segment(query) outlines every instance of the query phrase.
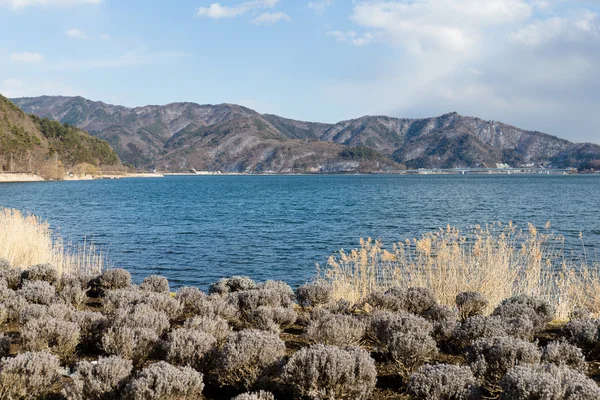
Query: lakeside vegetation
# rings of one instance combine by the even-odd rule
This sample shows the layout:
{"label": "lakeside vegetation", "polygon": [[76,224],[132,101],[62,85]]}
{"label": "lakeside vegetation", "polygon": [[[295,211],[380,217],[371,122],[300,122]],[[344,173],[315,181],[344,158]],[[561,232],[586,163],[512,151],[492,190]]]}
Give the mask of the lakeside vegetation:
{"label": "lakeside vegetation", "polygon": [[101,255],[82,257],[69,252],[41,219],[5,209],[0,215],[0,285],[0,357],[0,399],[56,398],[79,399],[315,399],[599,399],[600,328],[597,267],[582,260],[576,265],[562,256],[560,237],[551,233],[549,227],[539,230],[530,225],[524,232],[512,224],[476,227],[466,232],[451,227],[384,249],[379,242],[364,240],[358,250],[337,253],[320,272],[320,278],[294,289],[282,281],[255,282],[247,277],[224,278],[212,284],[207,295],[194,287],[182,287],[173,294],[166,277],[147,276],[140,285],[132,285],[130,273],[121,269],[108,269]]}

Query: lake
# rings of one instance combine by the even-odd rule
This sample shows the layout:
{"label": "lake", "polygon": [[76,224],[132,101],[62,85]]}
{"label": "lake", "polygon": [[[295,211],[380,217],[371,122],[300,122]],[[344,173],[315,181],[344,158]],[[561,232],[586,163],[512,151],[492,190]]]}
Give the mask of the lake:
{"label": "lake", "polygon": [[193,285],[206,289],[209,284],[224,276],[248,275],[257,280],[282,279],[293,285],[301,284],[315,275],[316,263],[324,264],[333,251],[358,247],[360,237],[378,238],[388,245],[450,224],[461,227],[498,221],[506,222],[511,220],[520,225],[532,222],[540,228],[549,220],[555,232],[566,237],[567,250],[581,251],[579,233],[582,232],[589,254],[600,248],[600,176],[494,175],[439,175],[423,176],[371,175],[319,175],[315,176],[172,176],[159,179],[136,179],[0,184],[0,206],[14,208],[41,216],[68,241],[92,240],[107,252],[111,265],[128,269],[136,282],[151,274],[165,275],[173,286]]}

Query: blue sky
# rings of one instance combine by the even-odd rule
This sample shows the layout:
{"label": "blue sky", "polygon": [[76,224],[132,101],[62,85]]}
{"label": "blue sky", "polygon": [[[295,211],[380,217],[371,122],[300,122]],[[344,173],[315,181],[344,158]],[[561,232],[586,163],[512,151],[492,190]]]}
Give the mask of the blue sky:
{"label": "blue sky", "polygon": [[0,92],[9,97],[47,95],[80,95],[95,100],[130,106],[186,101],[201,103],[239,103],[260,111],[303,120],[333,122],[369,114],[383,114],[401,117],[426,117],[453,111],[550,133],[570,139],[600,143],[600,70],[600,7],[597,1],[573,0],[269,0],[174,1],[104,0],[0,0]]}

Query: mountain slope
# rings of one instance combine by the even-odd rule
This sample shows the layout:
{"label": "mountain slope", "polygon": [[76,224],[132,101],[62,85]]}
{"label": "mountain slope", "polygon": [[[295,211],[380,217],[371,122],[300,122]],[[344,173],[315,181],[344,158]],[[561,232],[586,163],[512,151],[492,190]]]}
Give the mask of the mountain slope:
{"label": "mountain slope", "polygon": [[[577,145],[563,139],[538,132],[523,130],[503,123],[449,113],[438,117],[419,119],[405,119],[382,116],[368,116],[332,124],[298,121],[267,114],[263,115],[244,107],[230,104],[212,105],[200,105],[192,103],[176,103],[160,106],[128,108],[87,100],[80,97],[45,97],[14,99],[15,103],[28,112],[78,126],[109,142],[124,161],[140,166],[155,166],[174,170],[188,168],[237,171],[285,171],[295,169],[322,170],[359,170],[433,167],[440,168],[491,166],[501,162],[515,165],[558,162],[562,166],[576,165],[582,153],[575,150]],[[588,151],[586,157],[593,157],[599,146],[591,145],[592,156]],[[374,153],[359,150],[364,148],[373,149]],[[361,157],[349,159],[347,155],[357,155]],[[558,154],[571,154],[558,159]],[[351,152],[342,153],[349,148],[354,148]]]}
{"label": "mountain slope", "polygon": [[90,164],[95,167],[106,166],[120,167],[121,163],[117,155],[106,142],[90,135],[74,127],[65,125],[58,122],[33,115],[28,115],[3,96],[0,96],[0,171],[17,172],[29,172],[59,179],[64,172],[63,168],[71,169],[77,165]]}

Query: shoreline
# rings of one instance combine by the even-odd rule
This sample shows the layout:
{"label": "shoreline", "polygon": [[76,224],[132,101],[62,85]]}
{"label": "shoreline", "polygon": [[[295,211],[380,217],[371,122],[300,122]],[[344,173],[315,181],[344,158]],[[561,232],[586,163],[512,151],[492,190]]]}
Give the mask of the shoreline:
{"label": "shoreline", "polygon": [[[63,179],[58,181],[87,181],[92,180],[115,179],[147,178],[161,178],[165,176],[163,174],[145,173],[128,173],[124,174],[107,174],[99,176],[67,176]],[[47,180],[40,176],[35,174],[19,173],[0,173],[0,183],[15,183],[38,182],[55,182],[58,180]]]}

